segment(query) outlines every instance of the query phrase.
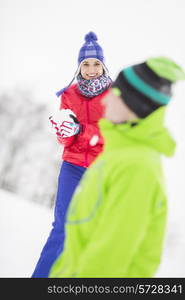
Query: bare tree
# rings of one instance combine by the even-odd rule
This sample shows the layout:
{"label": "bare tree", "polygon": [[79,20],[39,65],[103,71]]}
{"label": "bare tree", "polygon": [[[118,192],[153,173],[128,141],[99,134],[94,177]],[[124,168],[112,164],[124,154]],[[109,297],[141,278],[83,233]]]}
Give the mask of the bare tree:
{"label": "bare tree", "polygon": [[5,189],[23,196],[28,199],[45,205],[51,207],[55,198],[57,184],[57,180],[60,164],[60,146],[57,142],[55,136],[50,134],[48,117],[50,114],[46,105],[40,104],[35,101],[31,101],[31,95],[23,93],[19,93],[13,96],[9,95],[1,95],[0,98],[0,188]]}

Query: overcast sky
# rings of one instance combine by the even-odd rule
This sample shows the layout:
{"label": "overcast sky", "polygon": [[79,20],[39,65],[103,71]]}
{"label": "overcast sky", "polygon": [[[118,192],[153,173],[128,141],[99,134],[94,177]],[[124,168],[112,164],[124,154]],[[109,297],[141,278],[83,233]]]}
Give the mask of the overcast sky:
{"label": "overcast sky", "polygon": [[119,70],[126,65],[142,60],[152,55],[166,55],[172,57],[185,68],[185,44],[184,39],[185,17],[185,0],[116,0],[112,1],[102,0],[95,0],[91,1],[81,0],[0,0],[0,36],[1,40],[0,55],[0,92],[17,87],[24,89],[30,88],[40,97],[41,101],[50,101],[55,95],[55,91],[61,88],[70,81],[77,67],[77,58],[79,50],[84,41],[84,35],[91,30],[96,32],[100,44],[103,48],[110,74],[114,78]]}

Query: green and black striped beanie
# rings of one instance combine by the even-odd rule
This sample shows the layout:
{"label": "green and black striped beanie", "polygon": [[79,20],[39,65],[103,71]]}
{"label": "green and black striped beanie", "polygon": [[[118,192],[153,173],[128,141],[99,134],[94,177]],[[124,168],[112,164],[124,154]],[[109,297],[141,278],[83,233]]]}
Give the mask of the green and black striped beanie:
{"label": "green and black striped beanie", "polygon": [[172,96],[172,86],[176,81],[185,79],[185,73],[182,68],[169,58],[163,57],[158,57],[154,58],[150,58],[143,63],[131,66],[122,70],[114,82],[112,86],[113,89],[116,94],[121,97],[130,109],[141,118],[145,117],[161,106],[167,105],[170,101]]}

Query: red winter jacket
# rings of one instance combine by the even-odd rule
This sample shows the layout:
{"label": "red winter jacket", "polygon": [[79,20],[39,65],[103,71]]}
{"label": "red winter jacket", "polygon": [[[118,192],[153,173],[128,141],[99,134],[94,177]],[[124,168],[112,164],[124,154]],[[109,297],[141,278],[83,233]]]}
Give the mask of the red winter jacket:
{"label": "red winter jacket", "polygon": [[[97,124],[99,120],[103,115],[104,110],[102,105],[101,100],[105,95],[108,91],[108,89],[101,94],[92,98],[88,98],[80,94],[77,87],[77,84],[74,84],[67,89],[61,96],[61,104],[60,109],[70,109],[76,114],[77,118],[80,123],[82,127],[81,132],[77,135],[70,137],[64,138],[58,137],[58,142],[64,145],[64,149],[62,159],[66,161],[82,167],[87,167],[94,161],[97,156],[103,149],[103,139],[101,135]],[[97,144],[93,146],[90,145],[90,141],[95,134],[99,137]]]}

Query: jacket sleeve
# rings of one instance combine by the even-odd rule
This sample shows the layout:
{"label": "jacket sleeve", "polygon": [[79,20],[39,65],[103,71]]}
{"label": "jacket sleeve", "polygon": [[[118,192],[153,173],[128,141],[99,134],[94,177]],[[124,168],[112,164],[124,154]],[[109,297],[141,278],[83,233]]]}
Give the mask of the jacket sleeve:
{"label": "jacket sleeve", "polygon": [[[76,136],[73,136],[64,138],[57,136],[57,139],[60,145],[61,144],[65,146],[63,147],[68,147],[72,145],[74,142],[76,138]],[[67,98],[64,93],[63,95],[62,93],[61,99],[60,110],[63,109],[70,109],[72,108],[68,105],[67,101]]]}
{"label": "jacket sleeve", "polygon": [[[150,224],[153,195],[156,195],[156,181],[155,177],[151,172],[140,167],[135,167],[129,169],[127,174],[120,173],[118,176],[109,175],[114,178],[109,184],[105,198],[105,205],[102,210],[98,223],[94,227],[87,245],[81,255],[77,258],[76,269],[76,277],[125,277],[129,277],[130,271],[134,258],[138,255],[142,242],[146,235]],[[157,233],[157,244],[153,245],[149,244],[144,246],[149,248],[151,253],[153,247],[158,249],[153,258],[149,259],[149,266],[147,266],[147,259],[143,262],[143,255],[141,260],[137,256],[137,261],[140,272],[145,278],[145,268],[150,271],[151,277],[158,266],[164,231],[163,233],[164,224],[162,224]],[[162,215],[166,212],[165,208],[161,205]],[[144,250],[147,258],[148,251]],[[91,192],[91,188],[89,184],[89,193]],[[147,239],[152,239],[153,237],[148,236]],[[153,263],[151,264],[152,259]]]}

